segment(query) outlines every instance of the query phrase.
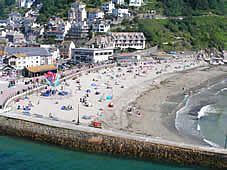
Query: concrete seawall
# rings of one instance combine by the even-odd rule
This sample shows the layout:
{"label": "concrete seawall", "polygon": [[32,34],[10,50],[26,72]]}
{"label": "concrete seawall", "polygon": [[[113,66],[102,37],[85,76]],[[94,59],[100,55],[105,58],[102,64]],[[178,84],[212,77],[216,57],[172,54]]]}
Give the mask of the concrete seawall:
{"label": "concrete seawall", "polygon": [[174,162],[183,164],[185,163],[195,165],[199,165],[218,168],[227,168],[227,150],[214,148],[204,147],[196,147],[178,144],[179,145],[172,145],[166,141],[166,143],[161,140],[155,139],[155,140],[144,137],[143,138],[129,137],[129,135],[115,135],[118,134],[110,131],[104,131],[97,129],[91,128],[87,130],[85,129],[89,127],[84,128],[74,125],[76,129],[64,128],[57,125],[61,123],[55,121],[52,125],[44,124],[10,117],[0,116],[0,133],[3,134],[22,137],[45,143],[54,144],[62,146],[71,149],[75,150],[79,150],[98,153],[108,153],[114,155],[118,155],[136,158],[140,158],[148,160],[166,160]]}

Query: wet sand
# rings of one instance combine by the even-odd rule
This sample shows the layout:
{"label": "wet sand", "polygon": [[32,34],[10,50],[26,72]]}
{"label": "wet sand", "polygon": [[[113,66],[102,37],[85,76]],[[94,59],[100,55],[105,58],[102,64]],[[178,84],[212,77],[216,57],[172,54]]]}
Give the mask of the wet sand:
{"label": "wet sand", "polygon": [[[106,121],[113,126],[109,128],[120,129],[132,133],[140,134],[157,138],[161,138],[165,139],[184,143],[195,144],[205,144],[198,139],[193,139],[178,133],[177,129],[175,127],[175,123],[176,111],[180,109],[183,106],[184,94],[191,90],[193,95],[199,88],[205,87],[214,83],[220,80],[220,79],[227,78],[227,66],[205,66],[203,67],[199,67],[184,71],[162,75],[156,78],[156,84],[154,84],[150,81],[140,84],[140,88],[144,90],[135,100],[131,100],[130,104],[138,111],[142,114],[139,116],[134,112],[127,112],[127,107],[128,107],[124,101],[130,100],[130,95],[131,97],[133,93],[137,93],[138,88],[132,89],[134,88],[129,89],[117,102],[123,104],[110,113],[113,116],[106,117]],[[116,118],[119,113],[120,115],[120,119]]]}

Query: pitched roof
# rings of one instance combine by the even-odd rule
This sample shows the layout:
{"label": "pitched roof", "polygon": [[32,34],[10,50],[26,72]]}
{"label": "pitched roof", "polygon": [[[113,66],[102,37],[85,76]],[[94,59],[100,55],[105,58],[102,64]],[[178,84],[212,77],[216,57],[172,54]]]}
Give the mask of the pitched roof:
{"label": "pitched roof", "polygon": [[71,46],[69,45],[74,41],[63,41],[62,44],[63,45]]}
{"label": "pitched roof", "polygon": [[13,56],[18,57],[16,58],[28,56],[26,54],[22,54],[16,53],[17,54],[13,54]]}
{"label": "pitched roof", "polygon": [[87,5],[79,0],[75,1],[77,2],[72,3],[72,5],[74,4]]}
{"label": "pitched roof", "polygon": [[0,50],[0,55],[6,55],[7,53],[7,52]]}
{"label": "pitched roof", "polygon": [[114,37],[113,38],[118,40],[119,39],[139,39],[144,40],[146,39],[143,33],[144,32],[113,32],[110,34]]}
{"label": "pitched roof", "polygon": [[56,70],[57,69],[55,65],[51,64],[52,65],[45,65],[34,67],[27,67],[27,70],[34,73],[41,72],[49,71]]}
{"label": "pitched roof", "polygon": [[0,23],[4,23],[8,24],[10,22],[7,20],[0,20]]}
{"label": "pitched roof", "polygon": [[7,47],[5,51],[9,54],[7,55],[23,54],[27,55],[28,56],[51,56],[50,52],[47,49],[43,48],[27,47]]}
{"label": "pitched roof", "polygon": [[89,8],[88,7],[87,12],[104,12],[100,10],[101,9],[95,8]]}

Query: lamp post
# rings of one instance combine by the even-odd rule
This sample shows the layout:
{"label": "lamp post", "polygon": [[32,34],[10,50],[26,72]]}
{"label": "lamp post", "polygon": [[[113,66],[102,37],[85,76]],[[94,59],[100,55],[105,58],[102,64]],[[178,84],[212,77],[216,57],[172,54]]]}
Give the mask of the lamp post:
{"label": "lamp post", "polygon": [[79,117],[79,103],[78,106],[78,117],[76,125],[79,125],[80,124]]}
{"label": "lamp post", "polygon": [[225,140],[225,144],[224,148],[227,149],[227,135],[226,133]]}

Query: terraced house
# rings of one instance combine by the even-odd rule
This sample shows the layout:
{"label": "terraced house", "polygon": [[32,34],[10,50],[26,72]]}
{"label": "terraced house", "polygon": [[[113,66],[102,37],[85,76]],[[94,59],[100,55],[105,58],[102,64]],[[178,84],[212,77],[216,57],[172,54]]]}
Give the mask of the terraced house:
{"label": "terraced house", "polygon": [[146,39],[143,33],[144,32],[112,32],[111,35],[112,36],[114,40],[114,44],[115,48],[125,49],[127,48],[140,49],[144,49],[145,47],[145,43]]}
{"label": "terraced house", "polygon": [[11,66],[17,70],[19,74],[22,74],[22,70],[26,69],[27,70],[39,70],[41,69],[36,69],[34,68],[38,68],[41,66],[47,66],[45,69],[49,68],[47,67],[54,64],[53,63],[52,56],[48,50],[44,48],[21,47],[19,48],[6,48],[5,50],[7,54],[8,57],[5,63]]}

